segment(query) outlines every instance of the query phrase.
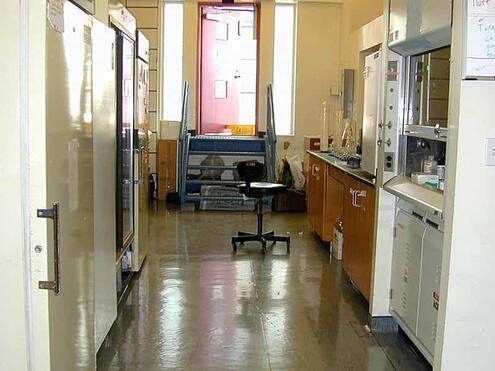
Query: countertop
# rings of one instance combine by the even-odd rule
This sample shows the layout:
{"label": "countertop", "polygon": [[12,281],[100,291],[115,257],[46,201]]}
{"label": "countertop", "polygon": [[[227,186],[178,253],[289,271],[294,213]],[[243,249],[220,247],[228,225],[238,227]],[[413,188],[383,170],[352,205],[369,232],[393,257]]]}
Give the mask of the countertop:
{"label": "countertop", "polygon": [[362,169],[361,168],[353,169],[346,166],[346,162],[333,156],[331,153],[308,150],[306,152],[322,160],[340,170],[360,180],[373,186],[375,186],[375,177]]}
{"label": "countertop", "polygon": [[419,206],[424,207],[435,212],[443,213],[443,191],[431,189],[425,186],[413,183],[410,178],[403,176],[398,176],[393,178],[384,184],[384,189],[398,197],[408,201]]}

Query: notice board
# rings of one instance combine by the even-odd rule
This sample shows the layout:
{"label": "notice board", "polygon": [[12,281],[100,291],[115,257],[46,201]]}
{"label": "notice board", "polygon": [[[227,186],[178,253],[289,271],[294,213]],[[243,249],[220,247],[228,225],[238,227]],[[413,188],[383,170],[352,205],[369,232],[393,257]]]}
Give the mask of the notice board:
{"label": "notice board", "polygon": [[465,44],[463,70],[464,78],[468,78],[495,79],[495,0],[467,0],[466,18]]}

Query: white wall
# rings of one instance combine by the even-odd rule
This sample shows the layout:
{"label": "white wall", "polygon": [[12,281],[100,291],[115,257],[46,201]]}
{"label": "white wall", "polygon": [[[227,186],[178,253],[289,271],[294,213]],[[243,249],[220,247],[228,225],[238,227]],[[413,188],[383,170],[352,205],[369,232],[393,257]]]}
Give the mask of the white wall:
{"label": "white wall", "polygon": [[3,21],[0,39],[1,57],[0,81],[2,81],[0,92],[1,107],[0,112],[0,121],[4,138],[0,147],[0,203],[2,212],[0,216],[0,233],[2,237],[2,257],[0,261],[0,270],[2,277],[1,329],[3,334],[0,338],[0,370],[23,370],[28,368],[27,328],[24,266],[25,262],[23,233],[24,227],[22,212],[21,166],[20,83],[20,5],[21,1],[8,1],[3,3],[2,9],[8,16]]}
{"label": "white wall", "polygon": [[[280,154],[287,153],[288,155],[299,154],[302,161],[304,150],[304,135],[319,135],[321,130],[321,103],[326,100],[330,103],[330,86],[338,86],[340,82],[340,36],[341,26],[340,22],[341,8],[340,4],[318,3],[298,3],[297,8],[297,25],[295,83],[294,122],[294,136],[280,136],[277,149]],[[284,151],[284,141],[289,144],[288,150]]]}
{"label": "white wall", "polygon": [[494,348],[495,340],[495,325],[493,313],[495,306],[495,271],[494,267],[495,257],[494,211],[495,207],[494,187],[495,183],[495,167],[484,166],[484,138],[495,138],[495,105],[493,104],[495,95],[495,81],[461,81],[461,64],[463,41],[464,1],[454,1],[451,83],[450,89],[449,130],[447,168],[447,187],[445,195],[445,211],[446,223],[440,302],[435,360],[435,370],[494,370],[495,358]]}

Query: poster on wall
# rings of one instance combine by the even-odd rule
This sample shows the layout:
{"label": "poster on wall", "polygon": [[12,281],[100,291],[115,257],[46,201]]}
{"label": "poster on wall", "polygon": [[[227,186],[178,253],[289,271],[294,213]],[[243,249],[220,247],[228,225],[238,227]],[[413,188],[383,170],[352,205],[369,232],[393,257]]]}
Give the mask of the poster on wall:
{"label": "poster on wall", "polygon": [[463,77],[466,79],[495,79],[495,1],[487,0],[467,0],[466,5],[465,36],[463,66]]}

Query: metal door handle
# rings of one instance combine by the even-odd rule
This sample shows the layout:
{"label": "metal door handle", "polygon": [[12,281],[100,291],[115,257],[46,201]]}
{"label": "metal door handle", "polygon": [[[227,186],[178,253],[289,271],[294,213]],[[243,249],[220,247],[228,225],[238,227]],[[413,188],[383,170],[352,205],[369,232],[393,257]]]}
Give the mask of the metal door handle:
{"label": "metal door handle", "polygon": [[53,219],[53,232],[54,254],[54,280],[50,281],[39,281],[38,285],[39,289],[53,290],[55,295],[57,295],[60,293],[61,285],[60,262],[60,222],[59,205],[56,201],[53,205],[52,209],[37,209],[37,217],[42,218]]}
{"label": "metal door handle", "polygon": [[355,190],[351,188],[350,189],[350,194],[352,195],[352,199],[351,203],[353,207],[356,207],[356,190]]}
{"label": "metal door handle", "polygon": [[434,129],[434,132],[435,138],[439,138],[440,137],[440,133],[441,133],[439,124],[437,124]]}
{"label": "metal door handle", "polygon": [[133,181],[135,185],[140,185],[144,184],[144,163],[143,148],[140,147],[140,148],[135,151],[138,153],[140,166],[140,170],[139,178]]}

